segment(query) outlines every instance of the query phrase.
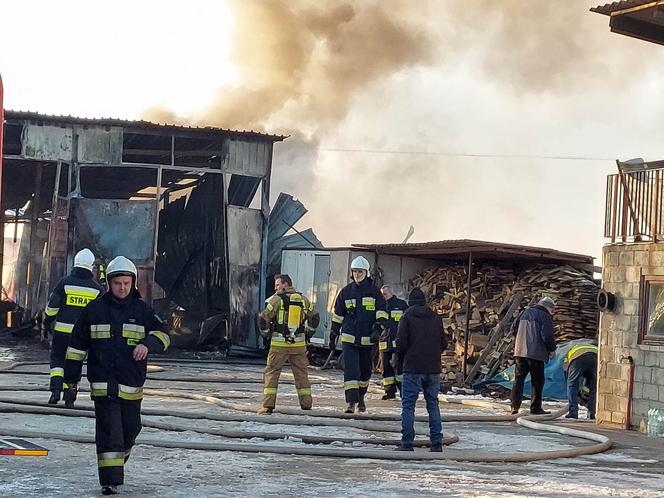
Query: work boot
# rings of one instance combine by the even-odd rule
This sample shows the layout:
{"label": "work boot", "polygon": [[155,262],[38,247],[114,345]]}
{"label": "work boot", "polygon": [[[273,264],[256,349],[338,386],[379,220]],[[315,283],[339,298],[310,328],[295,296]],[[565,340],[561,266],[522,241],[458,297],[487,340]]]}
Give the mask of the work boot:
{"label": "work boot", "polygon": [[313,408],[310,406],[301,406],[301,409],[304,410],[310,410]]}
{"label": "work boot", "polygon": [[413,445],[406,445],[402,443],[397,447],[396,446],[395,451],[406,451],[413,452],[414,450],[412,446]]}
{"label": "work boot", "polygon": [[257,412],[257,414],[272,414],[274,409],[275,408],[270,407],[266,407],[262,406]]}
{"label": "work boot", "polygon": [[441,452],[443,451],[442,447],[442,443],[438,443],[438,444],[431,445],[430,450],[432,452]]}
{"label": "work boot", "polygon": [[64,393],[63,398],[65,405],[66,408],[72,408],[74,407],[74,403],[76,400],[76,391],[70,390],[72,389],[67,389]]}
{"label": "work boot", "polygon": [[102,487],[101,491],[102,495],[115,495],[119,493],[117,487],[115,486],[109,485],[105,485],[107,486],[102,486]]}
{"label": "work boot", "polygon": [[551,413],[542,409],[537,409],[535,410],[531,410],[531,415],[547,415]]}
{"label": "work boot", "polygon": [[592,413],[589,415],[589,419],[591,420],[595,420],[595,415],[596,414]]}
{"label": "work boot", "polygon": [[565,418],[570,419],[578,419],[578,415],[577,414],[567,413],[565,416]]}
{"label": "work boot", "polygon": [[348,405],[345,411],[345,413],[350,414],[354,413],[356,404],[351,402],[352,403],[348,403]]}
{"label": "work boot", "polygon": [[381,399],[384,400],[396,399],[396,394],[394,393],[385,393],[387,394],[383,395]]}
{"label": "work boot", "polygon": [[364,402],[364,399],[361,399],[359,403],[357,408],[359,413],[363,413],[366,412],[366,406]]}
{"label": "work boot", "polygon": [[50,399],[48,400],[48,404],[57,404],[60,400],[61,395],[61,391],[56,389],[51,390],[51,394],[52,392]]}

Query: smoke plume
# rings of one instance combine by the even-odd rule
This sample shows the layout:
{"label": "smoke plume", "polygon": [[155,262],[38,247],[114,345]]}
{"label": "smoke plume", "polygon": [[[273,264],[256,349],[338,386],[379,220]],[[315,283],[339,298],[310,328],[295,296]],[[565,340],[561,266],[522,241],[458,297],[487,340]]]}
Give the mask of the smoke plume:
{"label": "smoke plume", "polygon": [[[374,154],[370,150],[383,149],[537,155],[620,154],[605,145],[630,140],[624,129],[606,129],[604,122],[588,120],[590,115],[605,113],[606,99],[611,98],[616,116],[630,108],[629,98],[622,101],[612,92],[626,92],[650,67],[647,62],[657,48],[609,34],[606,18],[587,11],[594,3],[517,0],[390,0],[364,0],[360,2],[301,0],[232,0],[235,22],[232,52],[239,76],[238,86],[220,88],[212,102],[196,116],[180,117],[168,109],[151,108],[143,116],[159,122],[182,122],[289,134],[291,138],[275,146],[272,186],[275,195],[282,189],[300,198],[310,210],[307,221],[328,246],[360,242],[398,242],[412,223],[417,228],[413,241],[460,237],[552,246],[561,249],[597,254],[600,238],[603,175],[608,165],[591,164],[571,182],[578,165],[538,161]],[[541,222],[542,217],[554,220],[561,215],[573,218],[559,234],[556,225]],[[545,200],[562,191],[573,200],[558,206]],[[367,153],[344,153],[327,150],[319,144],[360,149]],[[591,213],[592,223],[574,215],[581,210]]]}

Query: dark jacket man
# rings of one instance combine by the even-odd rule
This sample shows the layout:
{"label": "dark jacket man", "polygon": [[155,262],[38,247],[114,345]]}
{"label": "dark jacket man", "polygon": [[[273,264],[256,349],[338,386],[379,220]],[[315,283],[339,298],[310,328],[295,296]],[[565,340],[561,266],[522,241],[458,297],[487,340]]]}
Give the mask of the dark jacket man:
{"label": "dark jacket man", "polygon": [[421,290],[417,289],[411,293],[409,302],[421,303],[410,307],[404,314],[399,323],[397,339],[396,338],[398,362],[402,367],[404,373],[441,373],[441,354],[447,348],[448,342],[443,326],[441,317],[424,304],[424,295]]}
{"label": "dark jacket man", "polygon": [[447,348],[447,339],[444,331],[441,317],[435,314],[426,304],[425,296],[418,287],[411,291],[408,303],[410,307],[399,322],[397,338],[397,348],[398,362],[403,365],[402,400],[402,439],[399,449],[403,451],[413,451],[413,444],[415,435],[414,424],[415,405],[420,392],[423,392],[429,419],[431,451],[442,452],[442,425],[438,401],[438,394],[440,390],[441,353]]}
{"label": "dark jacket man", "polygon": [[542,408],[542,396],[545,378],[544,373],[544,367],[549,358],[555,354],[556,347],[553,324],[553,316],[555,308],[555,302],[549,297],[543,297],[536,306],[526,308],[518,317],[511,328],[516,334],[514,353],[515,365],[515,379],[511,393],[512,413],[517,414],[520,408],[523,396],[523,390],[526,378],[530,373],[532,386],[530,410],[531,414],[548,414]]}

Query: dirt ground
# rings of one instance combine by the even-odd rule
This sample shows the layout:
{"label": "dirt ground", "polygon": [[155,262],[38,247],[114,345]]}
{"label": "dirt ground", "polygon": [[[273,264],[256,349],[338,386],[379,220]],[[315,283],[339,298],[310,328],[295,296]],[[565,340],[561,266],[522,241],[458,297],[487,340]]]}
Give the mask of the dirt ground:
{"label": "dirt ground", "polygon": [[[189,497],[194,496],[296,496],[300,495],[343,496],[559,497],[563,496],[664,497],[664,442],[633,432],[600,429],[589,421],[581,420],[563,425],[602,433],[614,439],[614,447],[605,453],[583,457],[525,463],[475,463],[444,461],[414,462],[253,453],[160,448],[139,443],[126,467],[126,484],[121,488],[123,496]],[[28,439],[51,450],[48,457],[0,457],[0,496],[99,496],[94,445],[33,437]],[[261,389],[261,365],[232,363],[220,364],[163,365],[164,370],[151,375],[147,388],[213,395],[239,404],[258,405]],[[457,434],[459,442],[450,447],[472,451],[521,452],[563,449],[590,444],[584,441],[561,435],[527,429],[511,422],[444,422],[444,432]],[[245,420],[231,422],[143,416],[145,421],[158,420],[189,428],[217,428],[328,436],[396,438],[400,435],[340,426],[303,426],[299,415],[290,423],[277,425]],[[0,429],[29,430],[52,433],[94,435],[94,419],[0,412]],[[47,364],[20,366],[20,374],[0,373],[0,396],[25,401],[46,401],[49,392],[26,390],[10,391],[18,386],[31,390],[47,386]],[[144,427],[141,437],[145,440],[214,441],[303,447],[301,440],[290,438],[268,442],[256,438],[232,439],[184,430],[177,432]],[[340,372],[311,370],[316,408],[342,409],[343,395]],[[9,343],[0,340],[0,370],[14,361],[45,361],[48,353],[33,342]],[[152,396],[146,398],[143,407],[203,413],[241,413],[198,401]],[[369,413],[399,414],[399,401],[380,401],[381,389],[376,375],[368,397]],[[286,371],[277,406],[297,406],[291,375]],[[464,407],[442,404],[443,414],[503,414],[501,409]],[[354,443],[333,443],[338,448],[377,448],[374,444]],[[200,378],[212,376],[234,383],[199,382]],[[77,406],[92,406],[89,397],[82,392]],[[182,380],[156,380],[167,376]]]}

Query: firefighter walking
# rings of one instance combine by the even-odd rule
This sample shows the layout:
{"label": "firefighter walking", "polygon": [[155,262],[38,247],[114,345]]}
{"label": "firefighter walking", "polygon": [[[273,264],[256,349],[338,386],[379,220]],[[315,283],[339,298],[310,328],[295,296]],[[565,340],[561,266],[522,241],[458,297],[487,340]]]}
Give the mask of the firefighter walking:
{"label": "firefighter walking", "polygon": [[264,378],[263,402],[258,414],[271,414],[275,408],[280,374],[285,364],[289,362],[293,374],[300,406],[304,410],[309,410],[312,406],[311,384],[308,378],[308,364],[306,345],[307,338],[311,337],[319,324],[319,314],[314,311],[312,303],[293,288],[291,278],[285,274],[275,276],[275,294],[266,300],[266,309],[259,314],[259,327],[261,335],[267,339],[272,331]]}
{"label": "firefighter walking", "polygon": [[341,338],[344,361],[344,386],[345,398],[348,405],[345,412],[349,413],[366,411],[365,397],[372,373],[372,365],[373,348],[387,324],[388,315],[385,309],[385,301],[380,291],[369,276],[370,265],[366,258],[359,256],[352,261],[351,266],[352,282],[342,289],[336,299],[333,313],[329,346],[331,350],[336,349],[337,340]]}
{"label": "firefighter walking", "polygon": [[[50,370],[50,383],[49,387],[51,394],[48,404],[57,404],[60,400],[62,392],[66,387],[63,381],[66,351],[69,344],[73,328],[79,316],[88,303],[96,298],[102,290],[100,285],[94,280],[92,271],[95,259],[94,254],[86,247],[75,255],[73,269],[69,275],[60,280],[52,292],[44,312],[43,326],[51,333]],[[64,402],[67,407],[72,407],[76,399],[73,391],[65,390]]]}
{"label": "firefighter walking", "polygon": [[386,302],[386,308],[389,318],[387,322],[387,327],[381,336],[379,344],[379,348],[381,355],[381,361],[383,369],[383,385],[385,392],[382,398],[383,400],[396,399],[397,388],[401,394],[401,383],[402,377],[400,369],[397,368],[396,353],[396,341],[399,322],[401,318],[408,307],[407,302],[397,297],[394,292],[391,286],[386,285],[381,288],[381,292]]}
{"label": "firefighter walking", "polygon": [[125,257],[119,256],[110,262],[106,271],[110,289],[103,296],[93,301],[84,309],[74,327],[70,345],[67,349],[64,378],[69,390],[75,391],[81,376],[83,362],[88,354],[87,375],[90,385],[96,420],[95,440],[96,444],[99,480],[104,495],[118,494],[116,486],[124,483],[124,468],[141,427],[140,409],[147,369],[147,359],[149,354],[162,353],[170,346],[170,339],[165,325],[142,299],[136,286],[137,272],[135,265]]}

